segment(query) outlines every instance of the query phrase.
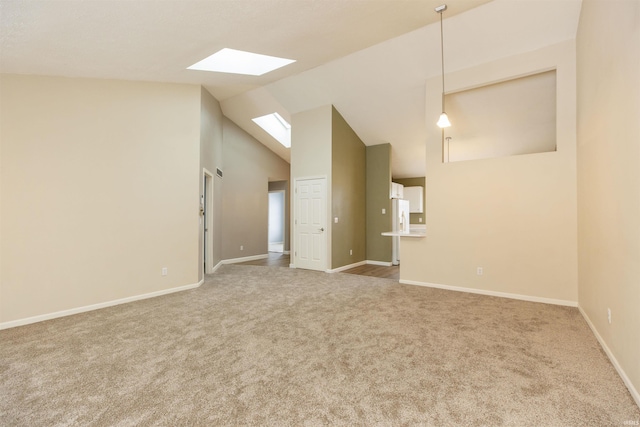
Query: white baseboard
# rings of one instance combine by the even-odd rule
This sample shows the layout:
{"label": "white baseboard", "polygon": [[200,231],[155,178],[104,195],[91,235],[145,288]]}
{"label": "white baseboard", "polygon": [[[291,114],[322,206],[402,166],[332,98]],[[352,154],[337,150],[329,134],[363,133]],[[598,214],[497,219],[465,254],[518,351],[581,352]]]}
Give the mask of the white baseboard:
{"label": "white baseboard", "polygon": [[564,306],[577,307],[578,305],[576,301],[554,299],[517,294],[478,289],[461,287],[423,282],[407,280],[400,280],[400,283],[405,284],[415,285],[435,288],[461,292],[471,293],[499,297],[535,302]]}
{"label": "white baseboard", "polygon": [[223,264],[223,261],[219,261],[212,269],[210,273],[207,274],[212,274],[216,272]]}
{"label": "white baseboard", "polygon": [[297,268],[295,266],[295,264],[291,263],[290,265],[289,263],[289,268],[293,269]]}
{"label": "white baseboard", "polygon": [[240,263],[244,262],[251,261],[268,258],[268,254],[263,254],[261,255],[257,255],[238,258],[229,259],[223,260],[220,262],[223,264],[229,264]]}
{"label": "white baseboard", "polygon": [[353,268],[363,265],[364,265],[368,262],[366,261],[361,261],[359,262],[347,265],[333,269],[326,270],[327,273],[334,273],[339,272]]}
{"label": "white baseboard", "polygon": [[605,342],[584,310],[579,306],[577,307],[603,349],[625,384],[636,403],[640,408],[640,394],[631,381]]}
{"label": "white baseboard", "polygon": [[282,252],[284,253],[282,254],[286,255],[290,255],[290,251],[288,250],[286,250]]}
{"label": "white baseboard", "polygon": [[43,321],[72,315],[104,308],[159,296],[196,288],[200,286],[204,283],[204,279],[197,283],[163,290],[124,298],[70,309],[26,318],[7,322],[0,323],[0,330],[26,325]]}
{"label": "white baseboard", "polygon": [[367,259],[366,264],[382,266],[386,266],[388,267],[392,266],[392,262],[386,262],[380,261],[368,260]]}

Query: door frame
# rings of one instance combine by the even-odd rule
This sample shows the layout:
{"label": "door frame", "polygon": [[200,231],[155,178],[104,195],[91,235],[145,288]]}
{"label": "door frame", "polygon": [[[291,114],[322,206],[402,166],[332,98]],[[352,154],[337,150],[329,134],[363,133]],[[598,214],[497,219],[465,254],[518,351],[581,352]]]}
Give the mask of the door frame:
{"label": "door frame", "polygon": [[323,271],[328,272],[330,267],[331,255],[331,234],[332,226],[331,216],[330,189],[330,183],[327,175],[320,175],[316,176],[308,176],[293,178],[293,185],[292,193],[293,203],[293,217],[291,223],[291,236],[290,243],[292,256],[291,261],[290,268],[297,268],[296,264],[297,256],[297,243],[298,239],[297,230],[297,222],[299,215],[298,196],[298,185],[299,181],[316,180],[320,179],[324,180],[325,195],[325,211],[326,231],[323,235],[325,240],[324,243],[325,247]]}
{"label": "door frame", "polygon": [[[282,193],[282,218],[281,216],[282,240],[283,238],[282,244],[283,246],[282,251],[283,255],[285,253],[286,231],[285,229],[286,225],[286,190],[282,189],[272,190],[268,191],[268,194],[275,193]],[[271,226],[271,221],[268,217],[268,227],[267,234],[268,238],[267,244],[270,245],[269,239],[269,235]],[[271,211],[271,200],[269,197],[268,204],[268,216]]]}
{"label": "door frame", "polygon": [[204,211],[202,229],[201,231],[203,240],[203,253],[202,268],[203,274],[212,274],[214,269],[213,260],[213,215],[214,185],[213,174],[205,168],[203,168],[202,184],[203,192],[203,205]]}

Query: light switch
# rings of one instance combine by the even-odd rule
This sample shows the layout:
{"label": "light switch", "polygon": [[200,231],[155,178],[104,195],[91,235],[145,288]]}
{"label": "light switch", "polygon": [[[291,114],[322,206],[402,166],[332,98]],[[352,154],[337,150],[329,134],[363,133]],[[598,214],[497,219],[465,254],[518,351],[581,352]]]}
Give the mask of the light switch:
{"label": "light switch", "polygon": [[334,219],[334,223],[338,223],[338,217],[335,217]]}
{"label": "light switch", "polygon": [[384,208],[382,208],[382,214],[386,214],[386,209]]}

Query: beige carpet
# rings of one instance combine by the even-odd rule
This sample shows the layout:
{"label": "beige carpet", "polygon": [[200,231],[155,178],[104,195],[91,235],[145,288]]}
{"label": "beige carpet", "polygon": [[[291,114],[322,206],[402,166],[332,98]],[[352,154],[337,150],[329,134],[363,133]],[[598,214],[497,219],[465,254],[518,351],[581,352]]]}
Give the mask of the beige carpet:
{"label": "beige carpet", "polygon": [[270,425],[283,426],[350,425],[383,426],[412,425],[623,426],[625,422],[640,420],[640,411],[576,309],[411,286],[384,279],[266,267],[225,265],[198,289],[17,328],[0,331],[0,426],[105,426]]}

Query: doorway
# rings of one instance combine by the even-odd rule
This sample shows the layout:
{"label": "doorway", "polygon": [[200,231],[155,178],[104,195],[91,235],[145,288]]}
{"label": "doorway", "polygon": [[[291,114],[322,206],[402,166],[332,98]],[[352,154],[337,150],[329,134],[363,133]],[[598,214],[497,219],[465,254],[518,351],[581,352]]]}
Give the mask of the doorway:
{"label": "doorway", "polygon": [[269,191],[268,196],[268,252],[284,253],[285,235],[285,190],[277,190],[275,191]]}
{"label": "doorway", "polygon": [[203,168],[203,192],[201,202],[201,208],[203,228],[202,227],[203,237],[203,270],[204,274],[211,274],[214,268],[213,261],[213,179],[213,175],[207,170]]}

